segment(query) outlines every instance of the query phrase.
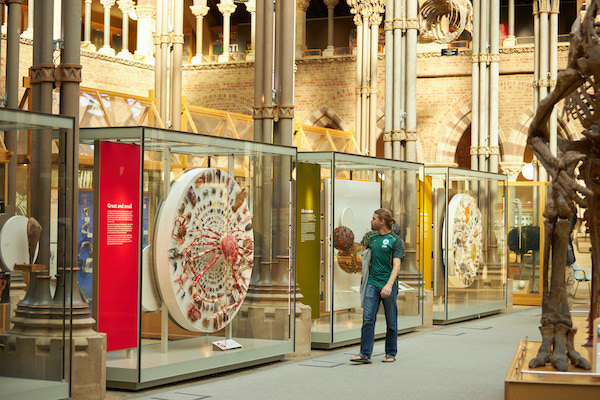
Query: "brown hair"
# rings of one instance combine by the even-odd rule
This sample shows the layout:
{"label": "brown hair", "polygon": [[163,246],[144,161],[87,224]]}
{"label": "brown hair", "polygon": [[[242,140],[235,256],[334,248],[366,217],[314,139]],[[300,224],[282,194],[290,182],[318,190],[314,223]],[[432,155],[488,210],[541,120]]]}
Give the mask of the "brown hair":
{"label": "brown hair", "polygon": [[384,221],[386,225],[387,228],[391,230],[392,228],[393,223],[395,223],[395,219],[394,219],[390,210],[386,208],[380,208],[374,212],[378,217],[379,219]]}

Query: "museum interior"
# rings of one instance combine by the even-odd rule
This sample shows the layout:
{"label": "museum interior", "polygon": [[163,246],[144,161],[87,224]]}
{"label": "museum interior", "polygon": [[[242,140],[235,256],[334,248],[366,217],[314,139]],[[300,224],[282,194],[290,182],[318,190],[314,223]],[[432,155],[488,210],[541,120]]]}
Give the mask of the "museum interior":
{"label": "museum interior", "polygon": [[[0,399],[103,399],[111,389],[135,392],[293,358],[329,353],[360,343],[363,314],[360,291],[373,211],[387,207],[396,219],[391,230],[403,240],[404,252],[398,277],[397,322],[399,335],[503,314],[523,305],[540,312],[539,332],[515,343],[500,381],[507,399],[531,399],[531,393],[596,398],[600,390],[600,286],[597,220],[599,138],[595,70],[600,60],[600,0],[2,0],[0,52],[0,355]],[[386,336],[386,318],[381,308],[374,330],[377,340]]]}

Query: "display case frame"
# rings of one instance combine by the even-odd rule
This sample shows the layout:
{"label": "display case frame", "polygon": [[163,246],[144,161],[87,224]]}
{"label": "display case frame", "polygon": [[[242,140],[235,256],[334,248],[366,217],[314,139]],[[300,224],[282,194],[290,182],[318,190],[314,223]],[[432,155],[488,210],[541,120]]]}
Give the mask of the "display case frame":
{"label": "display case frame", "polygon": [[[296,148],[145,127],[80,129],[80,142],[90,153],[93,144],[94,166],[95,212],[107,202],[100,197],[103,191],[110,191],[102,182],[102,163],[111,165],[115,158],[103,159],[103,143],[138,146],[140,151],[132,156],[137,167],[139,182],[132,196],[137,200],[138,213],[134,215],[139,233],[135,239],[137,261],[133,267],[135,281],[128,286],[135,291],[135,342],[114,348],[109,332],[107,358],[107,386],[134,390],[278,360],[294,350],[294,321],[296,296],[292,280],[283,275],[284,299],[278,298],[285,308],[279,324],[270,328],[246,309],[270,297],[261,290],[261,274],[265,268],[275,269],[278,263],[291,278],[294,270],[293,221],[285,220],[277,237],[271,233],[272,213],[283,216],[293,214],[291,168],[296,161]],[[175,273],[185,265],[189,253],[184,249],[178,257],[167,246],[163,252],[157,239],[165,211],[172,193],[185,187],[184,204],[193,202],[187,193],[195,188],[199,208],[204,189],[218,190],[207,204],[221,213],[234,212],[224,206],[239,201],[236,209],[248,209],[253,216],[251,221],[244,220],[245,230],[253,229],[255,237],[251,246],[246,238],[238,240],[238,246],[247,245],[254,251],[252,276],[243,301],[232,305],[240,311],[229,319],[217,310],[218,306],[203,307],[202,312],[211,314],[214,332],[190,331],[168,320],[177,314],[176,304],[167,303],[169,283],[163,285],[152,277],[163,279],[164,264]],[[219,250],[201,249],[208,256],[218,255],[190,280],[183,291],[173,291],[178,295],[196,293],[200,290],[195,284],[214,267],[222,265],[220,272],[233,268],[236,260],[227,265],[225,258],[252,258],[251,251],[240,249],[238,257],[226,252],[219,239],[214,246]],[[182,240],[193,233],[191,212],[185,211],[187,233],[175,228],[160,240]],[[190,172],[213,171],[211,175],[196,178],[193,184],[177,185]],[[102,277],[94,277],[94,300],[103,297]],[[195,246],[215,234],[216,226],[208,224]],[[98,244],[100,217],[94,213],[94,243]],[[234,193],[220,185],[227,180],[240,184]],[[102,268],[102,255],[94,256],[94,269]],[[156,282],[161,296],[155,295],[147,282]],[[203,298],[221,304],[216,295],[202,294]],[[221,207],[221,193],[234,194]],[[242,276],[236,274],[231,278],[244,287]],[[142,242],[148,240],[151,250],[144,251]],[[236,229],[226,226],[227,232],[235,236]],[[100,316],[102,306],[98,305],[93,313]],[[279,199],[277,203],[263,200],[270,197]],[[246,196],[238,196],[240,187],[245,190]],[[270,252],[276,260],[268,260],[266,254]],[[185,279],[182,272],[173,281]],[[198,222],[200,231],[206,219]],[[192,215],[201,215],[198,207]],[[144,216],[144,206],[150,209]],[[260,243],[256,235],[260,230]]]}
{"label": "display case frame", "polygon": [[[297,224],[298,282],[304,303],[312,306],[311,344],[313,348],[328,349],[359,342],[361,337],[362,311],[358,287],[360,283],[360,242],[370,230],[370,221],[375,210],[382,207],[390,208],[395,217],[402,216],[400,237],[405,241],[405,259],[401,268],[398,301],[398,333],[408,332],[423,324],[422,248],[419,244],[421,193],[417,183],[423,168],[422,164],[334,152],[298,152],[298,169],[309,168],[302,175],[298,174],[298,184],[297,207],[299,220]],[[382,308],[378,314],[374,337],[380,338],[385,336],[386,326]],[[343,250],[339,244],[340,235],[351,234],[353,238]],[[312,238],[310,234],[312,219],[316,221]],[[310,254],[314,255],[309,261],[306,257]],[[308,186],[303,192],[302,185]],[[351,228],[348,232],[342,227]]]}
{"label": "display case frame", "polygon": [[[545,205],[549,182],[508,182],[507,197],[508,210],[507,215],[507,256],[508,278],[513,280],[512,295],[514,305],[532,305],[541,306],[543,294],[543,262],[544,234],[543,213]],[[514,239],[511,235],[512,230],[518,231],[518,214],[519,206],[514,200],[524,198],[526,203],[520,202],[522,220],[521,225],[521,241],[520,245],[524,252],[522,257],[510,249],[516,244],[518,249],[519,244],[513,243]],[[529,231],[525,232],[525,228],[538,227],[537,232],[532,230],[533,236]],[[533,245],[523,242],[531,240],[535,241]],[[522,273],[526,273],[525,280],[518,277],[524,278]],[[528,263],[534,267],[529,267]]]}
{"label": "display case frame", "polygon": [[[75,223],[72,213],[64,206],[72,201],[73,191],[68,188],[75,176],[75,144],[67,139],[74,136],[75,118],[4,108],[0,108],[0,126],[4,140],[8,131],[15,135],[17,150],[15,154],[5,150],[6,162],[3,166],[3,185],[6,190],[9,178],[7,163],[13,156],[17,161],[17,179],[16,192],[23,201],[18,212],[15,204],[7,204],[0,217],[3,226],[8,219],[16,214],[28,213],[32,203],[30,185],[32,179],[31,162],[31,138],[50,145],[42,148],[48,153],[38,155],[50,161],[52,171],[41,172],[52,194],[45,203],[45,197],[35,200],[36,204],[50,211],[48,218],[50,249],[50,265],[25,265],[11,269],[4,265],[2,269],[13,275],[21,268],[26,276],[13,276],[15,292],[28,290],[25,298],[16,294],[10,298],[20,299],[17,309],[18,315],[8,323],[9,304],[2,304],[2,317],[7,320],[2,333],[0,355],[0,377],[1,397],[15,399],[28,399],[32,398],[59,399],[70,397],[73,359],[73,330],[71,325],[73,300],[62,279],[57,280],[62,290],[54,295],[51,290],[57,262],[57,239],[63,247],[69,239],[65,235],[75,230]],[[60,268],[68,268],[74,264],[73,253],[66,251],[61,254]],[[29,291],[32,280],[39,280],[33,274],[43,279],[44,284],[38,284],[37,296]],[[53,157],[53,142],[57,145],[59,157]],[[46,350],[38,353],[38,346],[42,340]],[[28,315],[35,305],[37,316]],[[10,352],[6,340],[13,340]],[[14,331],[10,330],[11,324],[20,326]],[[40,300],[39,295],[43,295],[46,299]],[[7,193],[3,191],[3,200]],[[41,318],[46,318],[46,325]],[[3,251],[11,250],[3,247]]]}
{"label": "display case frame", "polygon": [[[506,211],[505,194],[507,183],[506,175],[448,167],[426,166],[424,170],[425,178],[431,187],[430,191],[425,194],[425,202],[431,205],[432,234],[431,238],[432,258],[431,269],[426,275],[427,286],[433,290],[433,324],[445,324],[482,316],[499,312],[507,306],[505,243]],[[496,206],[491,206],[495,196]]]}

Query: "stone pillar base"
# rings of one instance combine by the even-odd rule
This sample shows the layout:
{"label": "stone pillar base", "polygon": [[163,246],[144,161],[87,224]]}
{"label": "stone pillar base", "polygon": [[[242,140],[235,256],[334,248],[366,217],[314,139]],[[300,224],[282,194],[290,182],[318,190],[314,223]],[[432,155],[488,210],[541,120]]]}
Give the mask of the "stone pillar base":
{"label": "stone pillar base", "polygon": [[95,45],[90,42],[84,42],[81,42],[81,49],[88,51],[95,52],[96,52],[96,48]]}
{"label": "stone pillar base", "polygon": [[502,46],[505,47],[513,47],[517,45],[516,39],[514,36],[510,37],[510,36],[508,37],[502,41]]}
{"label": "stone pillar base", "polygon": [[195,55],[197,56],[192,57],[190,63],[195,65],[200,64],[203,62],[202,57],[204,56],[200,55]]}
{"label": "stone pillar base", "polygon": [[249,62],[254,62],[255,60],[255,55],[254,51],[250,52],[251,53],[246,54],[246,56],[245,60]]}
{"label": "stone pillar base", "polygon": [[217,62],[221,63],[225,63],[229,62],[230,59],[229,54],[222,54],[217,57]]}
{"label": "stone pillar base", "polygon": [[424,289],[423,308],[423,323],[422,328],[429,328],[433,326],[433,290]]}
{"label": "stone pillar base", "polygon": [[128,51],[122,51],[117,54],[117,57],[129,60],[133,60],[133,54]]}
{"label": "stone pillar base", "polygon": [[322,53],[323,57],[333,57],[334,55],[334,47],[330,46],[328,46]]}
{"label": "stone pillar base", "polygon": [[33,40],[33,28],[27,28],[23,33],[22,31],[21,38],[25,39],[29,39]]}
{"label": "stone pillar base", "polygon": [[[5,333],[0,334],[0,375],[3,376],[34,379],[55,380],[60,380],[62,376],[61,364],[62,360],[62,350],[64,343],[61,336],[34,336]],[[84,399],[104,399],[106,392],[106,339],[105,334],[95,333],[84,337],[74,337],[71,345],[73,357],[71,388],[72,398]]]}
{"label": "stone pillar base", "polygon": [[113,48],[106,46],[107,47],[102,47],[102,48],[98,50],[98,53],[103,55],[110,56],[114,57],[116,54],[115,50]]}

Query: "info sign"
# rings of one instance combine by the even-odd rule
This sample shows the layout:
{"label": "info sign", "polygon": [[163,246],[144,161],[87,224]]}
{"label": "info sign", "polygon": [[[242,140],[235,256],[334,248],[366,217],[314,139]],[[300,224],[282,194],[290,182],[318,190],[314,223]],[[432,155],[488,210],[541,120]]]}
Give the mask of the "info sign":
{"label": "info sign", "polygon": [[137,347],[138,307],[138,286],[140,247],[140,211],[141,175],[140,146],[120,143],[100,142],[99,193],[99,201],[95,208],[98,218],[98,295],[98,331],[107,333],[107,351]]}

